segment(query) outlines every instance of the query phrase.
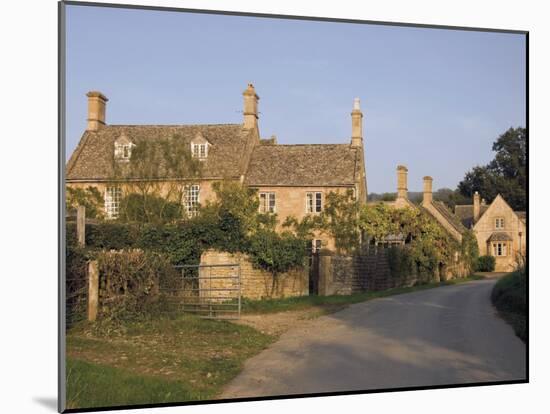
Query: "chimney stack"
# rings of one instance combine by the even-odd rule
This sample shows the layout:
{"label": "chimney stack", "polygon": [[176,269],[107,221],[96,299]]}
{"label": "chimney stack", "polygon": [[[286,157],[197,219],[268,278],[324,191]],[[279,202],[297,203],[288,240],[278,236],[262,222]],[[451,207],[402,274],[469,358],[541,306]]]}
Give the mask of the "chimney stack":
{"label": "chimney stack", "polygon": [[108,100],[101,92],[95,91],[91,91],[87,93],[88,101],[87,131],[97,131],[106,124],[106,103]]}
{"label": "chimney stack", "polygon": [[243,112],[244,118],[244,128],[249,129],[258,128],[258,102],[260,98],[256,93],[255,89],[252,83],[249,83],[246,90],[243,92],[244,102],[244,108]]}
{"label": "chimney stack", "polygon": [[352,121],[352,128],[351,147],[358,147],[362,146],[363,142],[362,120],[363,116],[360,107],[360,101],[359,97],[354,99],[353,109],[351,113]]}
{"label": "chimney stack", "polygon": [[480,196],[478,192],[479,191],[475,191],[473,198],[473,220],[475,224],[478,220],[480,215]]}
{"label": "chimney stack", "polygon": [[424,177],[423,178],[423,200],[422,204],[425,206],[431,204],[433,200],[432,189],[432,184],[433,180],[431,176],[426,176]]}
{"label": "chimney stack", "polygon": [[398,165],[397,170],[397,198],[400,199],[407,199],[408,197],[407,179],[407,175],[408,171],[406,167],[402,165]]}

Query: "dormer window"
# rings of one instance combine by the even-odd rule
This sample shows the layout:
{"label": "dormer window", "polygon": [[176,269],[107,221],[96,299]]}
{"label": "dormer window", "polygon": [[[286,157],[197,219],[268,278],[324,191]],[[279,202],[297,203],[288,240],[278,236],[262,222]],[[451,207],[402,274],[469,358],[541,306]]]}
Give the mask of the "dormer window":
{"label": "dormer window", "polygon": [[195,158],[201,159],[205,159],[207,158],[208,150],[208,144],[206,143],[193,143],[192,146],[192,156]]}
{"label": "dormer window", "polygon": [[135,145],[129,140],[127,136],[123,133],[115,142],[114,147],[114,156],[117,161],[125,161],[125,162],[129,161],[131,157],[132,149]]}
{"label": "dormer window", "polygon": [[191,153],[192,157],[201,160],[205,160],[208,156],[209,148],[211,144],[204,138],[200,132],[199,132],[191,142]]}

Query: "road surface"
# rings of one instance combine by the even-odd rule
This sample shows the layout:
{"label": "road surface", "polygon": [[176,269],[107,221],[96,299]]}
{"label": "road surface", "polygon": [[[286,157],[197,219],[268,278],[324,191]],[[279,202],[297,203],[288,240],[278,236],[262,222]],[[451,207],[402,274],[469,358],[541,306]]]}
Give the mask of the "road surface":
{"label": "road surface", "polygon": [[489,279],[448,286],[378,299],[353,305],[342,311],[315,319],[310,323],[288,331],[272,346],[246,362],[244,369],[224,390],[220,398],[251,397],[391,388],[526,379],[526,347],[509,325],[499,318],[490,302],[490,293],[496,280]]}

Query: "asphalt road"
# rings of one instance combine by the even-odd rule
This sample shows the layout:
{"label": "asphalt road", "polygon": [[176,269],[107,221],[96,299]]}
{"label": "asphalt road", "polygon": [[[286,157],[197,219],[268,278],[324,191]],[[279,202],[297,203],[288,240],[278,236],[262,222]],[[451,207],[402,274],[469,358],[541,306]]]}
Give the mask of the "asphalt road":
{"label": "asphalt road", "polygon": [[525,379],[526,345],[515,336],[511,327],[498,317],[490,302],[490,293],[496,279],[476,281],[379,299],[353,305],[342,311],[316,319],[306,325],[288,331],[272,346],[246,362],[244,370],[225,389],[220,398],[251,397],[436,385]]}

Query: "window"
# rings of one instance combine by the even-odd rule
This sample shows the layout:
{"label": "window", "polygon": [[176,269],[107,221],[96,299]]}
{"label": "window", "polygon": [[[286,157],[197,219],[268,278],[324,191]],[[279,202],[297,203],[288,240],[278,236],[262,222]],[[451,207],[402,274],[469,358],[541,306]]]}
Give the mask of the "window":
{"label": "window", "polygon": [[499,242],[500,243],[493,243],[493,255],[496,256],[507,256],[507,243],[503,243]]}
{"label": "window", "polygon": [[496,218],[495,219],[495,229],[504,229],[504,218],[500,217]]}
{"label": "window", "polygon": [[311,248],[313,253],[318,253],[321,249],[322,245],[322,241],[319,239],[315,239],[311,241]]}
{"label": "window", "polygon": [[198,212],[199,203],[200,187],[199,185],[187,185],[184,189],[184,205],[187,216],[190,217],[196,216]]}
{"label": "window", "polygon": [[122,144],[116,143],[115,146],[115,159],[119,161],[129,161],[131,157],[131,155],[133,144],[131,143],[126,143]]}
{"label": "window", "polygon": [[111,187],[107,187],[105,191],[105,214],[108,219],[115,219],[119,217],[120,202],[121,198],[122,192],[120,187],[113,186]]}
{"label": "window", "polygon": [[322,208],[322,193],[320,192],[310,192],[306,193],[306,212],[309,213],[321,212]]}
{"label": "window", "polygon": [[206,143],[196,144],[192,143],[192,156],[195,158],[202,159],[206,159],[207,157],[208,150],[208,146]]}
{"label": "window", "polygon": [[275,211],[275,193],[271,192],[261,192],[259,195],[260,200],[260,204],[259,209],[261,213],[274,213]]}

